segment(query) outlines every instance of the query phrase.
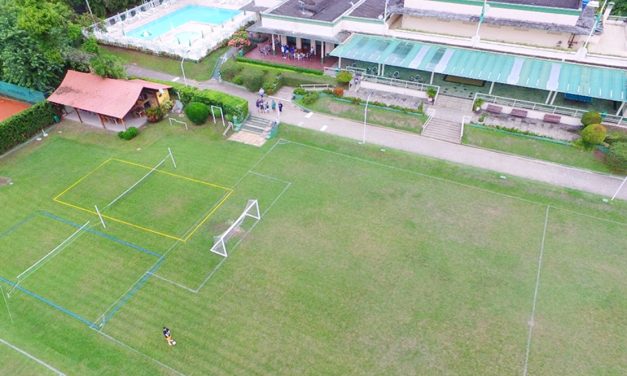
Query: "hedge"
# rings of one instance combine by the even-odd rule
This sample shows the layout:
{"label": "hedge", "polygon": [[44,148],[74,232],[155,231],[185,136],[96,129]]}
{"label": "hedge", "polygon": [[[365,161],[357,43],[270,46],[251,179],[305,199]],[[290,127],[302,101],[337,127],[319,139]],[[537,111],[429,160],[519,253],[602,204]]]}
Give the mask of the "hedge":
{"label": "hedge", "polygon": [[226,115],[227,114],[236,116],[241,120],[247,118],[248,114],[248,102],[246,99],[210,89],[199,89],[181,84],[153,79],[149,79],[149,81],[162,83],[172,87],[179,95],[182,103],[186,105],[190,102],[198,102],[206,104],[208,106],[212,105],[222,107]]}
{"label": "hedge", "polygon": [[246,58],[239,56],[235,58],[239,62],[241,62],[256,65],[282,69],[297,72],[310,74],[322,76],[324,72],[320,70],[305,68],[278,63],[275,63]]}
{"label": "hedge", "polygon": [[26,141],[44,128],[51,125],[55,122],[55,112],[51,103],[44,101],[34,105],[27,109],[1,122],[0,123],[0,154],[4,153],[13,147]]}

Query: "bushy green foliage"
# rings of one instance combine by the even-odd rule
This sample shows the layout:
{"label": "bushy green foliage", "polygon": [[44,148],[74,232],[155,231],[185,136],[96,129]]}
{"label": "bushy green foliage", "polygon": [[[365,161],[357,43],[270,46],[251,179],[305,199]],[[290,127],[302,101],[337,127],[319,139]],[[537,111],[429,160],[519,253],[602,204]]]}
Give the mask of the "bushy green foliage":
{"label": "bushy green foliage", "polygon": [[179,95],[182,102],[185,105],[191,102],[198,102],[203,103],[208,106],[214,105],[223,108],[224,113],[236,116],[241,120],[248,116],[248,102],[246,99],[228,94],[218,91],[207,89],[199,89],[181,84],[151,79],[150,81],[159,82],[172,86],[175,92]]}
{"label": "bushy green foliage", "polygon": [[197,102],[190,102],[184,109],[186,115],[193,123],[197,125],[201,125],[205,123],[209,115],[209,107],[203,103]]}
{"label": "bushy green foliage", "polygon": [[587,126],[593,124],[600,124],[602,120],[601,116],[598,112],[590,111],[583,114],[581,119],[581,123],[585,126]]}
{"label": "bushy green foliage", "polygon": [[584,144],[591,145],[597,145],[603,143],[607,133],[607,131],[605,127],[599,124],[592,124],[585,127],[581,132],[581,138]]}
{"label": "bushy green foliage", "polygon": [[323,71],[313,69],[305,68],[283,64],[263,61],[251,59],[243,57],[237,57],[236,59],[237,61],[253,65],[257,65],[261,67],[270,67],[297,72],[310,74],[317,75],[323,75]]}
{"label": "bushy green foliage", "polygon": [[606,162],[610,168],[616,172],[624,174],[627,173],[627,142],[616,142],[610,146],[608,153],[606,155]]}
{"label": "bushy green foliage", "polygon": [[240,74],[241,79],[244,85],[249,91],[254,92],[258,91],[262,86],[264,82],[264,77],[265,75],[263,71],[256,69],[244,69]]}
{"label": "bushy green foliage", "polygon": [[0,154],[21,143],[26,141],[31,137],[44,128],[54,123],[55,114],[52,106],[49,102],[45,101],[34,105],[27,109],[1,122],[0,123]]}
{"label": "bushy green foliage", "polygon": [[347,71],[340,71],[340,72],[336,74],[336,79],[339,84],[347,85],[352,79],[353,77],[352,73],[351,73]]}
{"label": "bushy green foliage", "polygon": [[148,122],[155,123],[163,119],[164,116],[166,112],[165,109],[160,106],[154,106],[156,107],[151,107],[147,109],[146,110],[146,117],[147,115]]}
{"label": "bushy green foliage", "polygon": [[304,88],[298,87],[294,89],[293,94],[296,95],[305,95],[307,92]]}
{"label": "bushy green foliage", "polygon": [[126,73],[124,65],[121,59],[113,55],[96,55],[90,62],[90,68],[93,72],[99,76],[108,78],[112,78],[117,79],[126,77]]}
{"label": "bushy green foliage", "polygon": [[319,98],[319,93],[315,91],[311,91],[313,92],[308,92],[304,95],[303,99],[303,103],[306,105],[308,105],[312,104],[318,100]]}
{"label": "bushy green foliage", "polygon": [[99,54],[100,52],[100,48],[98,44],[96,39],[94,37],[90,37],[85,40],[85,41],[81,47],[82,50],[89,53],[95,54]]}
{"label": "bushy green foliage", "polygon": [[124,131],[122,131],[118,132],[119,139],[120,138],[126,140],[130,140],[136,137],[139,133],[138,129],[135,127],[130,127]]}
{"label": "bushy green foliage", "polygon": [[627,134],[626,134],[622,132],[609,132],[605,138],[605,142],[611,145],[612,144],[619,142],[623,142],[627,143]]}
{"label": "bushy green foliage", "polygon": [[242,71],[243,67],[239,64],[238,64],[233,60],[229,60],[223,64],[220,69],[221,78],[227,81],[231,81]]}
{"label": "bushy green foliage", "polygon": [[432,87],[428,87],[426,91],[428,97],[430,98],[434,98],[436,96],[437,92],[438,91],[434,88]]}
{"label": "bushy green foliage", "polygon": [[267,72],[264,77],[262,86],[266,94],[275,94],[282,85],[282,76],[274,72]]}

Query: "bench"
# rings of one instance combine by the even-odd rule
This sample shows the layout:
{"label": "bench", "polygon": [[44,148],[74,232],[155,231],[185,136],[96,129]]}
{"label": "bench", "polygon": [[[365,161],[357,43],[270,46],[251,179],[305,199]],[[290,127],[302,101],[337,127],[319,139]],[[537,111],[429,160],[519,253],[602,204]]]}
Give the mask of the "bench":
{"label": "bench", "polygon": [[543,121],[549,123],[559,124],[561,121],[561,116],[559,115],[549,114],[545,114],[543,118]]}
{"label": "bench", "polygon": [[526,118],[528,113],[526,110],[516,109],[512,109],[510,113],[511,116],[522,118]]}
{"label": "bench", "polygon": [[490,104],[488,104],[486,110],[486,111],[491,113],[498,114],[502,113],[503,108],[501,106],[497,106]]}

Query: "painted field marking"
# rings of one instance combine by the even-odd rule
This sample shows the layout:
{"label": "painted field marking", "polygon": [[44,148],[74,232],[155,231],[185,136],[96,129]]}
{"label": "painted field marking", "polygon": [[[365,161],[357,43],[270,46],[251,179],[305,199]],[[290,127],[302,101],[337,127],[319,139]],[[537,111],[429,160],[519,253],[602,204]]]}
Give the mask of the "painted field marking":
{"label": "painted field marking", "polygon": [[176,76],[178,77],[175,77],[170,81],[175,82],[181,79],[180,78],[180,77]]}
{"label": "painted field marking", "polygon": [[314,113],[312,112],[308,112],[305,116],[305,118],[310,118],[312,117]]}
{"label": "painted field marking", "polygon": [[1,338],[0,339],[0,343],[1,343],[9,347],[19,353],[36,362],[51,371],[60,376],[65,376],[65,373],[52,366],[40,359],[21,349],[16,346],[15,346]]}
{"label": "painted field marking", "polygon": [[325,132],[328,127],[327,125],[323,125],[320,129],[320,131]]}
{"label": "painted field marking", "polygon": [[[185,236],[178,236],[160,231],[115,217],[101,213],[100,217],[138,229],[147,232],[181,242],[185,242],[220,208],[233,192],[233,189],[216,184],[162,170],[154,170],[155,172],[200,184],[210,187],[220,189],[226,191],[226,194],[222,196],[213,208],[189,234],[184,233]],[[53,198],[55,202],[98,216],[98,213],[90,208],[87,208],[61,200],[60,197],[74,188],[84,180],[106,164],[114,161],[138,167],[145,169],[152,170],[153,168],[145,165],[116,158],[109,158],[61,192]]]}
{"label": "painted field marking", "polygon": [[549,212],[551,207],[549,204],[546,209],[544,225],[539,254],[538,259],[538,265],[532,305],[532,308],[529,321],[528,322],[528,332],[524,365],[523,376],[527,376],[528,372],[528,363],[529,359],[532,336],[533,328],[535,325],[535,314],[538,294],[540,282],[541,272],[544,250],[549,217]]}

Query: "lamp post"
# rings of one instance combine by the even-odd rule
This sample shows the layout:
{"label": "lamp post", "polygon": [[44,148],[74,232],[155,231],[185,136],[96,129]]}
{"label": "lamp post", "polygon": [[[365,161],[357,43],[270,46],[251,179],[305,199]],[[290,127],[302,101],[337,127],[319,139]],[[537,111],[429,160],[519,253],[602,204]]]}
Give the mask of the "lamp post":
{"label": "lamp post", "polygon": [[360,143],[361,144],[365,144],[366,142],[366,136],[367,116],[367,111],[370,98],[372,94],[372,93],[373,92],[369,93],[366,102],[364,112],[364,122],[362,140]]}
{"label": "lamp post", "polygon": [[181,64],[180,64],[183,77],[184,83],[186,85],[187,85],[187,81],[184,69],[184,65],[185,55],[186,54],[190,52],[190,50],[186,50],[182,57]]}
{"label": "lamp post", "polygon": [[479,34],[481,25],[484,19],[485,15],[489,8],[489,5],[487,4],[487,0],[484,0],[483,3],[480,16],[475,35],[472,39],[472,43],[474,48],[480,41],[480,36]]}

